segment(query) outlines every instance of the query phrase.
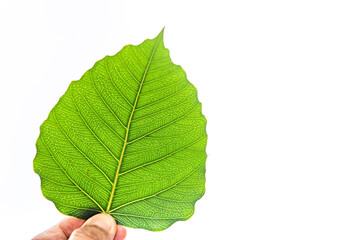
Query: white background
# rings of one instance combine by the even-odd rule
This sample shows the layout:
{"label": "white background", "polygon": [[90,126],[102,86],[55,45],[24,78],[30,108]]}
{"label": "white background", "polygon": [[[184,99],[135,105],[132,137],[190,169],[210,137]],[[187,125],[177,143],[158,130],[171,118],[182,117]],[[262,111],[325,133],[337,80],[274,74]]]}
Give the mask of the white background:
{"label": "white background", "polygon": [[305,0],[300,1],[180,0],[106,0],[101,1],[83,0],[44,1],[38,0],[0,0],[0,239],[28,239],[58,222],[63,217],[50,202],[42,196],[39,178],[32,170],[32,161],[36,152],[35,143],[39,133],[39,127],[72,80],[77,79],[98,60],[108,54],[113,55],[127,44],[138,44],[147,38],[154,38],[165,25],[165,46],[170,49],[172,60],[184,68],[190,81],[197,87],[208,125],[207,193],[197,202],[195,214],[189,221],[176,223],[166,231],[155,233],[144,230],[128,229],[128,240],[219,239],[259,240],[270,239],[283,240],[360,239],[360,5],[359,1]]}

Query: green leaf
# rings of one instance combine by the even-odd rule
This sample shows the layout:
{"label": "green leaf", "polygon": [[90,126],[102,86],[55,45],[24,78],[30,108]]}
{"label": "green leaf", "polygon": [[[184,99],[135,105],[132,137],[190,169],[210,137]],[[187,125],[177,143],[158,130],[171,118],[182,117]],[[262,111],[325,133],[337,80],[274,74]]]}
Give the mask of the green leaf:
{"label": "green leaf", "polygon": [[87,71],[79,81],[73,81],[40,128],[40,135],[37,141],[37,154],[34,160],[34,170],[40,176],[43,195],[54,203],[61,213],[84,219],[100,212],[110,213],[119,224],[134,228],[142,228],[154,231],[164,230],[177,221],[186,220],[193,215],[195,202],[205,193],[205,167],[206,155],[205,150],[207,139],[205,128],[206,120],[202,114],[195,87],[187,79],[186,74],[180,66],[173,64],[169,56],[169,52],[163,45],[163,31],[154,39],[145,41],[138,46],[128,45],[114,56],[107,56],[95,64],[93,68]]}

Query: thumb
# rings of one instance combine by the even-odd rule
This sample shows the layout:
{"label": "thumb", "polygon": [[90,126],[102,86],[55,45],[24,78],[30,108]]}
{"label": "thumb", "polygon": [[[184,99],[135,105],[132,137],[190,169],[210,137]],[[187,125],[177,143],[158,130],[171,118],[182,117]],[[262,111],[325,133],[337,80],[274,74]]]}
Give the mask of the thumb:
{"label": "thumb", "polygon": [[89,219],[79,228],[72,233],[69,239],[70,240],[113,240],[115,236],[117,229],[116,223],[114,219],[109,215],[107,214],[101,213],[94,216]]}

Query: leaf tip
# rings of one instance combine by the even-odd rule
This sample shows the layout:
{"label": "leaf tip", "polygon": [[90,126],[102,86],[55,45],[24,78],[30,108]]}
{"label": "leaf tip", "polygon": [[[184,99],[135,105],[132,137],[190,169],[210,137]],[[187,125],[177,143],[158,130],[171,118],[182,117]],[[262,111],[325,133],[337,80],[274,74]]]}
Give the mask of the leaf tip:
{"label": "leaf tip", "polygon": [[163,34],[164,32],[165,26],[164,26],[159,34],[158,34],[157,38],[163,38]]}

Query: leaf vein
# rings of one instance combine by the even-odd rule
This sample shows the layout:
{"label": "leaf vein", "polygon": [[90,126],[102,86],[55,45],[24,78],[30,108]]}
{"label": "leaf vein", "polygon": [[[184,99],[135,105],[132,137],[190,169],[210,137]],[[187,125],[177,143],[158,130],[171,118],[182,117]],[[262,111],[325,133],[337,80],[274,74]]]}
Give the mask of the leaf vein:
{"label": "leaf vein", "polygon": [[113,80],[110,73],[108,69],[108,64],[106,60],[107,58],[104,59],[105,63],[105,67],[111,83],[118,92],[127,103],[132,107],[134,106],[130,103],[130,102],[123,94],[113,81]]}
{"label": "leaf vein", "polygon": [[[83,122],[86,126],[87,128],[97,140],[107,151],[118,163],[118,160],[112,152],[108,148],[103,142],[95,133],[90,127],[82,115],[79,108],[74,100],[72,93],[72,92],[70,89],[71,98],[77,110],[78,115],[79,115]],[[112,184],[111,180],[109,179],[108,179],[111,184]]]}
{"label": "leaf vein", "polygon": [[202,163],[186,176],[174,184],[167,188],[157,192],[155,194],[141,198],[134,200],[119,206],[111,210],[110,209],[110,213],[128,205],[131,204],[148,199],[149,198],[154,197],[161,193],[165,192],[173,188],[185,180],[198,170],[200,167],[204,165],[204,160]]}
{"label": "leaf vein", "polygon": [[106,179],[112,184],[111,180],[109,178],[93,161],[82,151],[78,148],[78,147],[70,138],[62,128],[58,122],[57,118],[56,117],[55,111],[53,112],[54,118],[58,127],[64,135],[77,151],[81,153],[96,169],[103,174]]}
{"label": "leaf vein", "polygon": [[46,143],[43,139],[42,136],[40,136],[41,140],[44,144],[45,146],[48,150],[52,157],[55,162],[64,173],[69,180],[82,192],[100,208],[103,213],[104,211],[104,210],[98,202],[94,199],[84,190],[72,179],[62,167],[60,163],[58,162],[53,154],[49,148]]}
{"label": "leaf vein", "polygon": [[[197,143],[203,139],[206,135],[205,133],[204,135],[195,141],[190,144],[187,145],[183,147],[168,154],[167,155],[149,162],[136,167],[128,170],[119,174],[119,176],[122,175],[126,174],[133,171],[144,167],[155,163],[165,159],[187,148]],[[120,185],[119,187],[121,187]]]}
{"label": "leaf vein", "polygon": [[108,109],[117,120],[120,124],[120,125],[126,129],[125,125],[124,125],[118,117],[108,105],[101,95],[96,87],[92,77],[92,69],[89,70],[90,77],[94,90],[95,90],[102,101],[106,106]]}
{"label": "leaf vein", "polygon": [[162,129],[180,120],[184,118],[188,115],[194,111],[199,104],[200,103],[197,103],[194,108],[189,111],[182,116],[162,126],[146,134],[142,135],[142,136],[135,139],[129,142],[128,144],[131,144],[145,137]]}
{"label": "leaf vein", "polygon": [[178,94],[183,91],[189,86],[191,86],[190,82],[187,83],[185,87],[174,93],[166,97],[156,101],[143,106],[135,109],[137,110],[135,111],[139,111],[143,109],[156,104],[164,101]]}

